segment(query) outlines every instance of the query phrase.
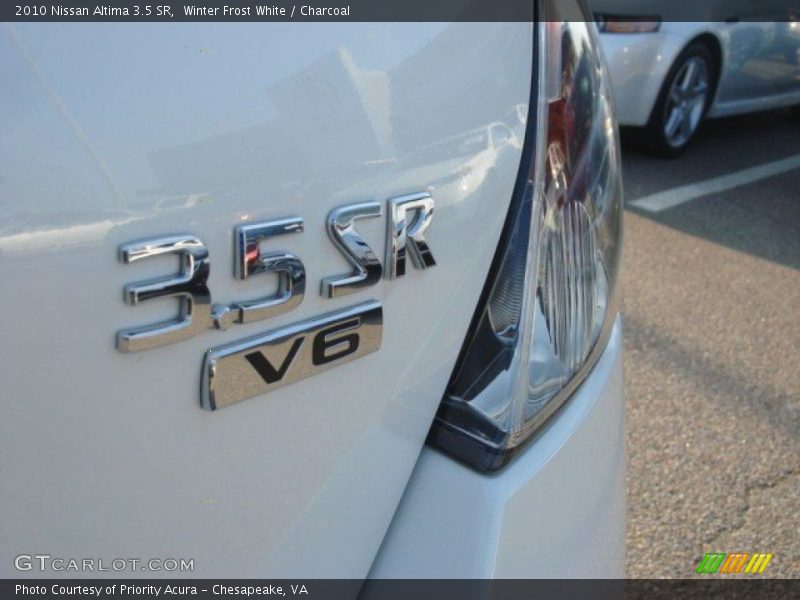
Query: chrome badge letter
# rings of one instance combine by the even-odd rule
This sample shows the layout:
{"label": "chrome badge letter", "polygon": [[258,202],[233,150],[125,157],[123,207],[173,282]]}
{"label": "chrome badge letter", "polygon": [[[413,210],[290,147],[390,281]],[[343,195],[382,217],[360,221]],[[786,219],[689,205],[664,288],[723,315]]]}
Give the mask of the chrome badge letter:
{"label": "chrome badge letter", "polygon": [[208,249],[198,238],[188,235],[177,235],[142,240],[120,246],[119,257],[123,263],[128,264],[144,259],[167,254],[174,254],[180,257],[181,272],[173,277],[165,277],[127,285],[124,290],[125,301],[132,306],[147,300],[171,297],[179,300],[179,314],[175,319],[146,326],[119,331],[117,335],[117,348],[124,353],[149,349],[189,338],[208,327],[211,308],[210,293],[206,284],[210,267]]}
{"label": "chrome badge letter", "polygon": [[326,226],[331,241],[338,247],[355,271],[350,275],[326,277],[321,282],[322,296],[333,298],[356,292],[375,284],[381,279],[382,269],[380,262],[361,235],[356,230],[353,222],[357,219],[369,217],[379,217],[382,213],[382,205],[377,202],[366,202],[362,203],[338,207],[329,213]]}
{"label": "chrome badge letter", "polygon": [[[424,237],[424,233],[430,225],[434,210],[434,200],[428,193],[417,193],[390,199],[388,203],[387,235],[386,252],[386,278],[391,280],[406,274],[406,253],[410,254],[414,266],[419,269],[425,269],[435,266],[436,262],[430,249]],[[408,222],[408,214],[412,211],[416,211],[412,221]]]}

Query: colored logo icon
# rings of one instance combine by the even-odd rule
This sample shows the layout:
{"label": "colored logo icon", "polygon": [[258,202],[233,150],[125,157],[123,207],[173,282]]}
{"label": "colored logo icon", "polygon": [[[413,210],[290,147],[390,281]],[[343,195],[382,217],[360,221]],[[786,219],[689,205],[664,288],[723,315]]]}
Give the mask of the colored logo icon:
{"label": "colored logo icon", "polygon": [[728,554],[724,553],[706,553],[696,569],[696,573],[701,574],[713,574],[717,572],[727,574],[736,574],[743,573],[750,574],[763,573],[769,563],[772,559],[774,555],[769,553],[732,553]]}

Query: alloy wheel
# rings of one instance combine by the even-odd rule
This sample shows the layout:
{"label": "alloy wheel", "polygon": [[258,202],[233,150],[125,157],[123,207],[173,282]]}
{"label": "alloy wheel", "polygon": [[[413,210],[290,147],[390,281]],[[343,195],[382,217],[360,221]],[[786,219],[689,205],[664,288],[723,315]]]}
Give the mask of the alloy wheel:
{"label": "alloy wheel", "polygon": [[665,104],[662,124],[665,139],[670,146],[678,148],[688,143],[701,121],[709,95],[710,85],[709,67],[706,61],[698,56],[693,56],[682,65],[672,82]]}

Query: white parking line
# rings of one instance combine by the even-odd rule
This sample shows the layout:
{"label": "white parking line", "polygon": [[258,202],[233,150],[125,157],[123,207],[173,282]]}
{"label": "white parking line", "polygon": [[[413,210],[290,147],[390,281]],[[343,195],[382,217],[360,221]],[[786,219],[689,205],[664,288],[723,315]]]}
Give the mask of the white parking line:
{"label": "white parking line", "polygon": [[749,168],[733,173],[713,178],[703,181],[670,189],[633,200],[629,204],[635,207],[651,212],[659,212],[709,194],[717,193],[789,171],[800,168],[800,153],[783,159]]}

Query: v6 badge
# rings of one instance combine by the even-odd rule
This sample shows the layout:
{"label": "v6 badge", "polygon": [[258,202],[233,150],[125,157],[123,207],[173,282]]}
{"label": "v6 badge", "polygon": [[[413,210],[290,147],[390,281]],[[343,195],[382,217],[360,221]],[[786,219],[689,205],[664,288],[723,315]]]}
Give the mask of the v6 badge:
{"label": "v6 badge", "polygon": [[378,301],[370,301],[353,307],[214,348],[206,351],[202,370],[201,401],[203,407],[212,410],[270,391],[374,352],[380,348],[382,333],[382,307]]}

